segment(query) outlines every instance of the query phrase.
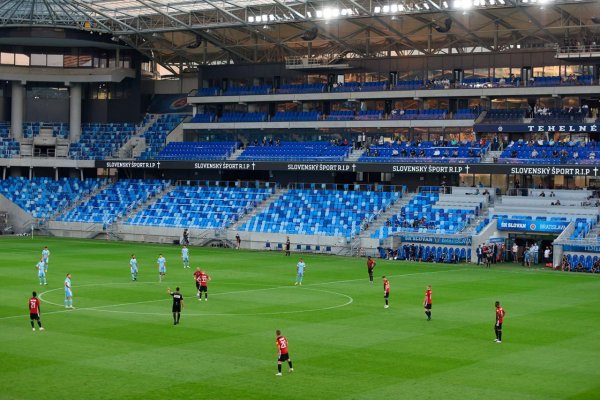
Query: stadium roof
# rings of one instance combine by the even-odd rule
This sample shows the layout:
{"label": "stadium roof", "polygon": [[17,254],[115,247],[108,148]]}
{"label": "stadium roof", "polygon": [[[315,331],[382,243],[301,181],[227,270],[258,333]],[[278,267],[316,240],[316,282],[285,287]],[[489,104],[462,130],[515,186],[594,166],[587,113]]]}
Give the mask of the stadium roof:
{"label": "stadium roof", "polygon": [[0,0],[0,27],[55,27],[81,29],[109,35],[130,45],[164,65],[192,65],[218,63],[258,63],[281,61],[286,57],[312,55],[332,57],[359,58],[389,55],[464,53],[484,51],[499,52],[517,47],[526,48],[551,47],[569,37],[579,40],[590,40],[600,33],[600,2],[596,0],[342,0],[320,1],[274,0],[198,0]]}

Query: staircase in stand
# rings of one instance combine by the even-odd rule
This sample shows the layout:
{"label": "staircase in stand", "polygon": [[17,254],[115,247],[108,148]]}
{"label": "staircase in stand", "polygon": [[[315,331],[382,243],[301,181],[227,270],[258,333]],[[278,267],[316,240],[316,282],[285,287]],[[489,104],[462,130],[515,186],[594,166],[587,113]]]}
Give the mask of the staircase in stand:
{"label": "staircase in stand", "polygon": [[55,220],[59,217],[66,214],[70,211],[75,208],[81,204],[86,203],[91,198],[97,194],[104,190],[114,183],[114,181],[110,180],[99,186],[96,190],[95,190],[81,197],[75,201],[65,208],[58,211],[46,220]]}
{"label": "staircase in stand", "polygon": [[239,156],[243,153],[244,149],[240,148],[239,148],[235,150],[228,159],[228,160],[233,161],[237,160]]}
{"label": "staircase in stand", "polygon": [[235,223],[228,227],[228,231],[229,230],[233,231],[238,230],[239,226],[240,226],[265,210],[272,204],[276,201],[285,193],[287,189],[277,188],[272,195],[260,204],[255,207],[252,211],[246,214],[235,222]]}
{"label": "staircase in stand", "polygon": [[481,163],[495,163],[495,159],[496,161],[500,156],[502,152],[501,150],[499,151],[488,151],[485,155],[481,161]]}
{"label": "staircase in stand", "polygon": [[363,230],[360,235],[361,238],[370,238],[373,233],[383,226],[388,219],[395,215],[399,214],[403,206],[410,202],[417,193],[405,193],[403,197],[397,200],[392,206],[387,208],[386,211],[379,215],[377,219],[372,221],[366,230]]}
{"label": "staircase in stand", "polygon": [[143,153],[146,148],[146,141],[144,135],[147,130],[153,125],[157,118],[157,114],[148,114],[149,118],[146,122],[138,127],[137,128],[134,135],[117,151],[119,158],[123,159],[136,158]]}
{"label": "staircase in stand", "polygon": [[357,162],[362,155],[364,154],[364,150],[363,149],[359,149],[357,150],[353,150],[353,152],[349,154],[349,157],[345,160],[348,162]]}

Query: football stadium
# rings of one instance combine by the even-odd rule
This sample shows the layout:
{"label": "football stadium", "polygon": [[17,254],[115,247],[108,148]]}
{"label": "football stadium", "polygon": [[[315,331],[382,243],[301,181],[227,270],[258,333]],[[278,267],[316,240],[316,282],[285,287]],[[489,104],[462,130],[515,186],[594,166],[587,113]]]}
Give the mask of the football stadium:
{"label": "football stadium", "polygon": [[600,0],[175,0],[1,0],[0,13],[0,399],[323,399],[599,399],[600,387]]}

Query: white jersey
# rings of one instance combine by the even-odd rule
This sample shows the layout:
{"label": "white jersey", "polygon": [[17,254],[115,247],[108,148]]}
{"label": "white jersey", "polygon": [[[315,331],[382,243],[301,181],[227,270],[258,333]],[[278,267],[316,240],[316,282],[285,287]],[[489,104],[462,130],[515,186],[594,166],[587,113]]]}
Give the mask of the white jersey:
{"label": "white jersey", "polygon": [[132,258],[130,261],[131,272],[132,271],[137,271],[137,259]]}
{"label": "white jersey", "polygon": [[189,249],[187,248],[182,248],[181,252],[182,254],[182,259],[187,260],[189,257]]}

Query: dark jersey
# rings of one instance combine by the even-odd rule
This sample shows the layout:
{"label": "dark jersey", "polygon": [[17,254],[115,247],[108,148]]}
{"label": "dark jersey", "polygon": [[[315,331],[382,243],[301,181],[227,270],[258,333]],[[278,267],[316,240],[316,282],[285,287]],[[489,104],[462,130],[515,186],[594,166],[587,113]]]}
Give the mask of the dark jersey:
{"label": "dark jersey", "polygon": [[173,298],[173,308],[180,308],[181,306],[181,302],[183,301],[183,297],[181,293],[177,292],[170,293],[170,294]]}

